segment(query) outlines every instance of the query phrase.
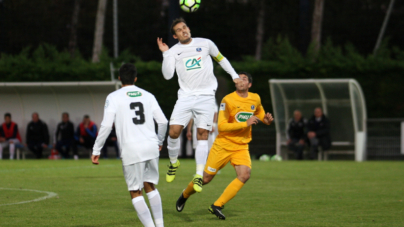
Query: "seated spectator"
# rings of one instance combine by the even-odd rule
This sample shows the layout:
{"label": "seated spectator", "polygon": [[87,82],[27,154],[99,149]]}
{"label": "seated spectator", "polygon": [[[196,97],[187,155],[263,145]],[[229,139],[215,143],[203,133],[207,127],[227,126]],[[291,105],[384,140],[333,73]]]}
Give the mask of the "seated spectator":
{"label": "seated spectator", "polygon": [[65,112],[65,113],[62,114],[62,122],[60,122],[57,126],[55,135],[54,140],[55,140],[54,145],[55,149],[61,154],[63,158],[69,158],[69,153],[71,147],[73,149],[74,159],[77,160],[78,158],[77,148],[74,135],[74,126],[72,122],[70,122],[69,118],[69,114]]}
{"label": "seated spectator", "polygon": [[107,149],[108,146],[113,146],[115,149],[116,154],[116,158],[118,159],[120,158],[120,154],[118,145],[116,133],[114,125],[111,131],[111,132],[106,140],[106,141],[102,149],[103,156],[104,158],[108,158]]}
{"label": "seated spectator", "polygon": [[331,147],[330,126],[329,120],[326,117],[323,113],[321,108],[317,107],[314,111],[314,116],[312,116],[308,122],[308,131],[307,136],[309,140],[310,144],[310,157],[311,159],[315,159],[317,155],[318,151],[318,146],[321,146],[323,151],[327,150]]}
{"label": "seated spectator", "polygon": [[89,116],[85,115],[82,122],[77,128],[75,138],[78,143],[78,145],[80,145],[86,148],[87,149],[92,149],[94,145],[97,134],[97,127],[94,122],[91,121]]}
{"label": "seated spectator", "polygon": [[1,128],[0,129],[0,159],[2,159],[2,155],[3,149],[9,147],[10,159],[10,160],[14,159],[15,150],[15,146],[21,143],[21,138],[18,129],[18,125],[11,120],[11,114],[7,112],[4,116],[4,123],[3,123]]}
{"label": "seated spectator", "polygon": [[305,144],[307,129],[306,131],[307,124],[307,120],[303,118],[301,113],[298,109],[294,111],[294,116],[289,122],[287,130],[287,139],[288,137],[287,144],[289,149],[295,152],[297,161],[298,160],[302,160],[303,158],[303,152]]}
{"label": "seated spectator", "polygon": [[37,159],[41,159],[42,157],[43,148],[44,148],[48,147],[49,141],[49,134],[47,124],[42,121],[39,118],[39,117],[38,113],[34,112],[32,115],[32,121],[28,124],[26,134],[26,142],[29,149],[33,152]]}

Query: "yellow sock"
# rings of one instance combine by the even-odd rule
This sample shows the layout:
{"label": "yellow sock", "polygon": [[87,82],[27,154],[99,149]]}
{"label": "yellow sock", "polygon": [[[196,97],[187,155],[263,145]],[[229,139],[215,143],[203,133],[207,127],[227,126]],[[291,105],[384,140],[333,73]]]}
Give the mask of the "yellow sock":
{"label": "yellow sock", "polygon": [[237,177],[236,179],[231,182],[227,187],[222,194],[214,204],[216,206],[222,207],[224,205],[234,197],[237,193],[244,185],[245,184],[238,179]]}
{"label": "yellow sock", "polygon": [[183,194],[184,198],[188,198],[193,194],[196,192],[193,187],[193,185],[194,185],[192,181],[188,184],[188,185],[186,189],[183,192]]}

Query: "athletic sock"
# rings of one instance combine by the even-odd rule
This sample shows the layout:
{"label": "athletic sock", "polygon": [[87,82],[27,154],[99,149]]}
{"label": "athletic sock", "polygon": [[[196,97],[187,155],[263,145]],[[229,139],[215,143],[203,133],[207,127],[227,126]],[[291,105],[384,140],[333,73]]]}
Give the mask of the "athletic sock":
{"label": "athletic sock", "polygon": [[244,183],[242,182],[237,178],[231,182],[227,187],[222,194],[214,204],[216,206],[223,207],[227,202],[231,200],[244,185]]}
{"label": "athletic sock", "polygon": [[194,185],[192,181],[188,184],[188,185],[186,189],[183,192],[183,194],[184,198],[188,198],[193,194],[196,192],[193,187],[193,185]]}
{"label": "athletic sock", "polygon": [[15,144],[9,144],[10,159],[14,159],[15,149]]}
{"label": "athletic sock", "polygon": [[148,193],[147,193],[147,194],[150,205],[153,215],[154,220],[156,227],[163,227],[164,225],[163,218],[163,214],[161,197],[157,189],[156,189]]}
{"label": "athletic sock", "polygon": [[196,151],[195,152],[196,170],[196,174],[203,176],[203,173],[205,165],[207,160],[208,150],[208,141],[206,140],[198,140],[197,143]]}
{"label": "athletic sock", "polygon": [[169,136],[167,140],[168,144],[167,147],[169,155],[170,161],[172,163],[176,163],[178,158],[178,154],[180,149],[180,140],[179,138],[175,139],[173,139]]}
{"label": "athletic sock", "polygon": [[132,199],[132,203],[135,209],[140,220],[145,227],[155,227],[149,210],[146,204],[143,196],[139,196],[137,197]]}
{"label": "athletic sock", "polygon": [[0,159],[2,159],[3,148],[0,143]]}

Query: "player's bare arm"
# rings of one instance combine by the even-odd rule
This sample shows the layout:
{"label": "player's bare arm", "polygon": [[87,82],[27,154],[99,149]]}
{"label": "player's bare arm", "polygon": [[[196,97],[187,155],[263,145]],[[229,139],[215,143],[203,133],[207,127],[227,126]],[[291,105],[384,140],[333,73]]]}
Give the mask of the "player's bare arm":
{"label": "player's bare arm", "polygon": [[162,38],[157,38],[157,43],[160,50],[162,52],[168,51],[169,49],[168,45],[162,41]]}

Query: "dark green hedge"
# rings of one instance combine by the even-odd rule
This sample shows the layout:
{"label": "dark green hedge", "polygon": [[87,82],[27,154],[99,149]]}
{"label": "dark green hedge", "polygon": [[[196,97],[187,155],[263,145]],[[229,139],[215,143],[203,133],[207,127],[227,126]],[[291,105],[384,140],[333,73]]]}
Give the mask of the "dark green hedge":
{"label": "dark green hedge", "polygon": [[[250,57],[246,57],[242,62],[232,62],[233,67],[238,71],[248,71],[253,75],[254,81],[251,91],[260,94],[266,110],[271,111],[272,107],[269,92],[268,79],[273,78],[354,78],[360,82],[365,94],[369,117],[404,117],[404,52],[396,48],[387,49],[384,45],[376,56],[363,56],[357,53],[352,45],[347,45],[343,48],[335,47],[328,41],[317,56],[310,48],[307,55],[303,56],[284,39],[279,38],[275,40],[270,40],[265,44],[262,61],[256,61]],[[138,81],[137,85],[151,92],[155,95],[167,116],[169,117],[176,100],[178,87],[177,76],[167,82],[163,77],[161,71],[161,62],[145,62],[132,55],[128,51],[122,52],[118,59],[111,59],[104,50],[100,63],[92,63],[77,53],[75,58],[71,58],[68,52],[58,52],[55,47],[45,44],[34,50],[27,48],[19,54],[13,56],[2,54],[0,58],[0,81],[6,82],[17,81],[89,81],[110,80],[109,65],[112,61],[117,68],[123,62],[134,62],[138,70]],[[231,92],[234,88],[229,76],[216,64],[215,73],[219,78],[220,85],[219,92],[226,84],[220,81],[228,81],[228,88],[227,92]]]}

